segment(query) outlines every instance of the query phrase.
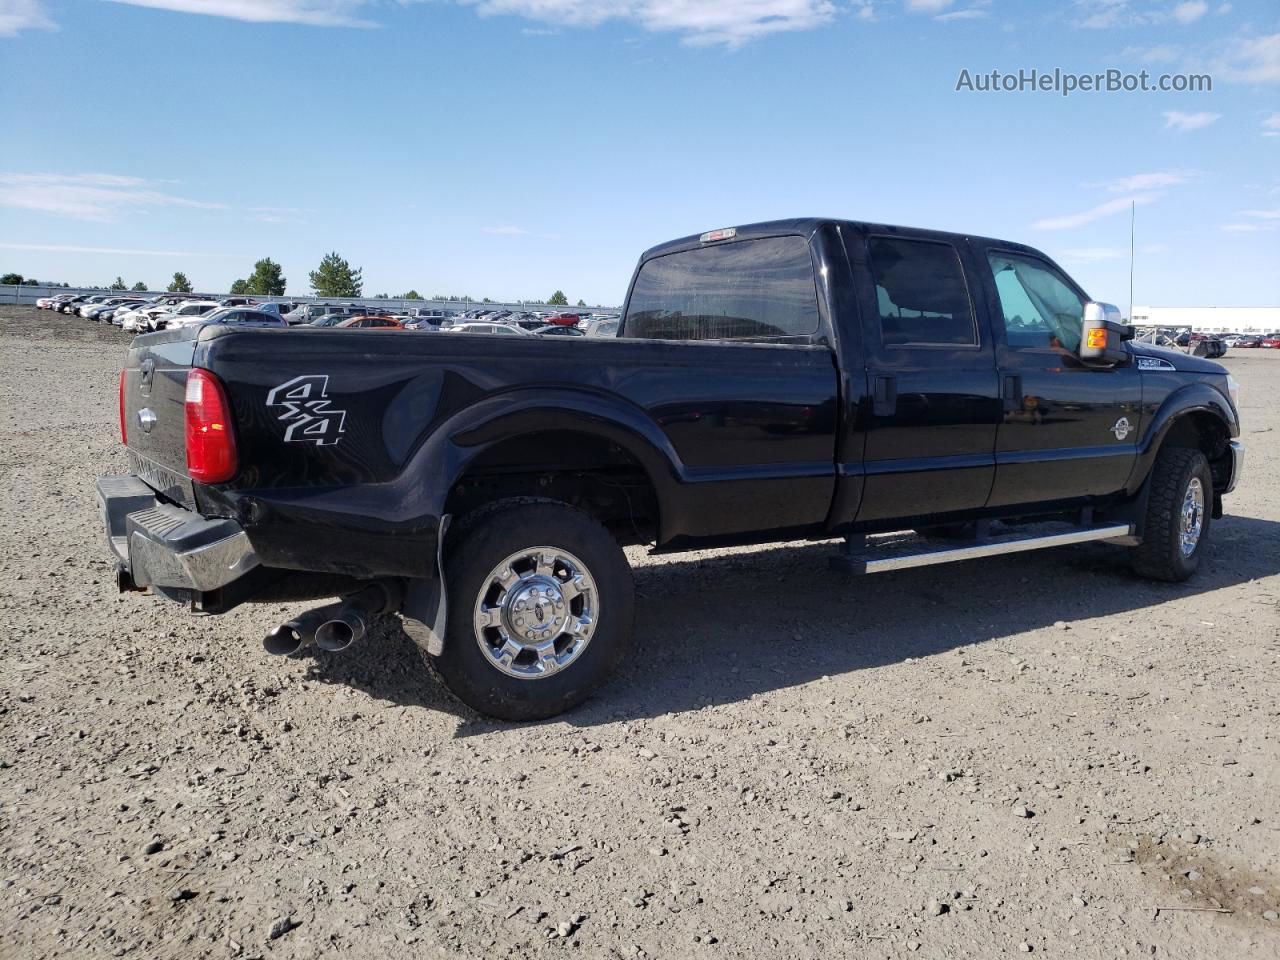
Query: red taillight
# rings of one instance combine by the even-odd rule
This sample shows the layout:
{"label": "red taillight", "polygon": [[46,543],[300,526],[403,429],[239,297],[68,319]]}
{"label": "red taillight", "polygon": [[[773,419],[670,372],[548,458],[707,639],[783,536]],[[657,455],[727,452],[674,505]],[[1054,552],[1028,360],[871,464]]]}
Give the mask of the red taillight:
{"label": "red taillight", "polygon": [[185,397],[187,470],[194,481],[208,484],[226,482],[234,476],[237,470],[237,457],[230,409],[223,387],[215,375],[201,368],[192,368],[188,374]]}
{"label": "red taillight", "polygon": [[126,405],[125,400],[127,371],[123,368],[120,372],[118,390],[118,414],[121,443],[127,445],[126,416]]}

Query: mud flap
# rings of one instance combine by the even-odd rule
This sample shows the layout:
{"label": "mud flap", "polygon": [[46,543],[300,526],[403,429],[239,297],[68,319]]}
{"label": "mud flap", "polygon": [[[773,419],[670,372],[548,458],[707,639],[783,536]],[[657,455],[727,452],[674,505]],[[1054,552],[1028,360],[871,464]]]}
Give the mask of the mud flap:
{"label": "mud flap", "polygon": [[447,591],[444,578],[443,557],[443,547],[450,517],[446,516],[442,519],[437,539],[437,552],[434,577],[429,579],[414,578],[406,581],[405,595],[401,610],[405,631],[412,640],[432,656],[438,656],[443,652],[447,618]]}

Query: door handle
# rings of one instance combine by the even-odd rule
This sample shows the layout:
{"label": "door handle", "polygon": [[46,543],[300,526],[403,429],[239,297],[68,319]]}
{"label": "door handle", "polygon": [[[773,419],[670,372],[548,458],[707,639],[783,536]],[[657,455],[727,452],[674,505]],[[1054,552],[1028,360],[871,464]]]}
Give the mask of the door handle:
{"label": "door handle", "polygon": [[1022,377],[1018,375],[1007,375],[1003,378],[1002,391],[1003,408],[1006,413],[1016,412],[1022,409],[1023,405],[1022,384]]}
{"label": "door handle", "polygon": [[873,386],[873,413],[877,416],[891,416],[895,414],[897,393],[896,384],[896,377],[889,375],[883,375],[874,377]]}

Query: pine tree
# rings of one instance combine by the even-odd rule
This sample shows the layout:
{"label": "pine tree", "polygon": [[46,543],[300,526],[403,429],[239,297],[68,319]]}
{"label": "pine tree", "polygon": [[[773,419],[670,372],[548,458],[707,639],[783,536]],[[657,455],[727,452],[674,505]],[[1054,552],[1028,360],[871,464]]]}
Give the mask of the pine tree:
{"label": "pine tree", "polygon": [[335,252],[331,252],[323,258],[317,270],[311,271],[309,275],[311,287],[317,297],[360,297],[362,293],[362,268],[353,269],[349,263]]}

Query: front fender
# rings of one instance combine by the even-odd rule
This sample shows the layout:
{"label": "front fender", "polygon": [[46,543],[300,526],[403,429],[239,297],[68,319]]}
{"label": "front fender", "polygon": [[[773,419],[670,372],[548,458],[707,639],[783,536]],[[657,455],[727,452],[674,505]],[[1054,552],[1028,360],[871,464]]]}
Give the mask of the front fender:
{"label": "front fender", "polygon": [[1173,427],[1184,417],[1195,414],[1207,414],[1221,422],[1231,439],[1240,435],[1238,418],[1228,399],[1218,390],[1206,382],[1198,381],[1180,387],[1169,394],[1147,421],[1147,427],[1125,490],[1130,495],[1136,494],[1150,473],[1160,449]]}

